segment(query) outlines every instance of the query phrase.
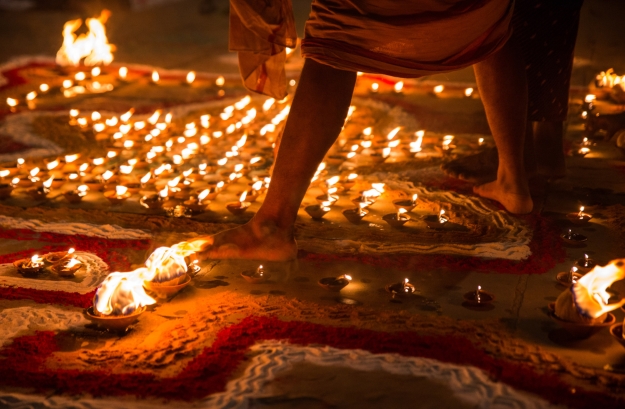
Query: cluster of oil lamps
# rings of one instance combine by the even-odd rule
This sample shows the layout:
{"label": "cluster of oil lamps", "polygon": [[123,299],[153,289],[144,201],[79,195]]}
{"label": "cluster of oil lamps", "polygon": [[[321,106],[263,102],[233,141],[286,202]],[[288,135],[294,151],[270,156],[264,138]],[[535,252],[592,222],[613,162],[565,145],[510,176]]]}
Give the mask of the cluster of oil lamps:
{"label": "cluster of oil lamps", "polygon": [[[556,280],[561,284],[567,286],[574,284],[577,280],[590,271],[598,264],[584,253],[584,257],[577,260],[574,266],[567,272],[561,272],[556,275]],[[582,247],[587,243],[588,239],[585,235],[575,232],[571,229],[568,229],[567,232],[561,234],[561,239],[568,245],[574,247]],[[572,224],[579,225],[585,225],[591,220],[593,216],[585,211],[585,206],[580,206],[579,211],[569,213],[565,216]]]}
{"label": "cluster of oil lamps", "polygon": [[42,256],[35,254],[31,258],[18,260],[12,262],[20,275],[31,278],[37,277],[44,273],[48,272],[56,275],[60,277],[69,278],[73,277],[85,265],[76,257],[74,248],[70,248],[67,252],[56,252],[48,253]]}

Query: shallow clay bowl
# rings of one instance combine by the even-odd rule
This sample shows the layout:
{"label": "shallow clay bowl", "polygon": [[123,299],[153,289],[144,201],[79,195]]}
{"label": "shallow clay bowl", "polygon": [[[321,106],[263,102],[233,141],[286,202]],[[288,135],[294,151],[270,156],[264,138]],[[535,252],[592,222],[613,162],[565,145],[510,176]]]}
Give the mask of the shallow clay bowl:
{"label": "shallow clay bowl", "polygon": [[63,195],[68,202],[72,204],[76,204],[81,202],[83,197],[79,195],[73,191],[68,191],[63,193]]}
{"label": "shallow clay bowl", "polygon": [[416,203],[409,199],[399,199],[401,200],[397,200],[393,201],[393,204],[397,210],[402,209],[406,210],[406,212],[410,212],[412,210],[416,207]]}
{"label": "shallow clay bowl", "polygon": [[[396,283],[385,286],[386,291],[396,296],[408,296],[412,295],[415,291],[415,287],[411,283],[407,283],[399,282],[401,283]],[[409,291],[405,291],[405,287],[409,289]]]}
{"label": "shallow clay bowl", "polygon": [[56,274],[61,277],[74,277],[74,276],[83,266],[83,264],[79,264],[69,269],[63,269],[63,266],[60,264],[56,264],[51,267],[51,270]]}
{"label": "shallow clay bowl", "polygon": [[623,338],[623,323],[619,323],[612,325],[610,328],[610,333],[616,341],[624,347],[625,347],[625,338]]}
{"label": "shallow clay bowl", "polygon": [[249,203],[245,206],[242,205],[241,202],[231,202],[226,204],[226,209],[231,213],[234,215],[240,215],[246,212],[249,207]]}
{"label": "shallow clay bowl", "polygon": [[[186,273],[181,279],[176,279],[165,282],[161,283],[148,281],[144,282],[144,287],[152,292],[156,294],[160,297],[168,297],[172,296],[180,291],[184,288],[189,284],[191,280],[191,276]],[[175,284],[171,284],[172,281],[176,282]]]}
{"label": "shallow clay bowl", "polygon": [[271,278],[271,274],[268,272],[264,272],[262,277],[257,275],[255,270],[246,270],[241,273],[241,275],[247,282],[255,284],[261,283],[265,282]]}
{"label": "shallow clay bowl", "polygon": [[312,205],[305,207],[305,209],[306,213],[310,215],[314,220],[321,220],[325,214],[326,214],[331,210],[325,210],[319,205]]}
{"label": "shallow clay bowl", "polygon": [[66,183],[66,179],[64,178],[55,178],[52,180],[51,187],[57,189],[61,187]]}
{"label": "shallow clay bowl", "polygon": [[199,213],[203,212],[207,210],[209,204],[208,201],[204,202],[199,202],[196,200],[188,200],[183,202],[184,206],[185,206],[191,210],[192,212]]}
{"label": "shallow clay bowl", "polygon": [[131,196],[131,192],[127,192],[121,196],[117,195],[116,191],[106,191],[108,192],[104,192],[104,195],[109,201],[113,206],[122,204]]}
{"label": "shallow clay bowl", "polygon": [[560,235],[561,240],[567,244],[573,246],[577,247],[581,247],[585,245],[587,241],[587,237],[581,234],[576,233],[572,233],[571,237],[569,237],[568,233],[564,233]]}
{"label": "shallow clay bowl", "polygon": [[584,213],[583,212],[581,217],[580,217],[578,212],[573,212],[575,213],[570,213],[566,215],[567,219],[573,223],[578,225],[582,225],[588,223],[592,218],[592,216],[588,214]]}
{"label": "shallow clay bowl", "polygon": [[410,217],[404,217],[400,219],[397,218],[397,214],[395,213],[391,213],[383,216],[382,219],[388,224],[392,227],[397,228],[401,228],[406,222],[410,221]]}
{"label": "shallow clay bowl", "polygon": [[576,339],[586,339],[602,330],[604,328],[609,327],[615,323],[615,316],[609,312],[604,322],[599,324],[588,324],[565,321],[555,315],[555,303],[551,303],[548,305],[550,318],[554,321],[572,337]]}
{"label": "shallow clay bowl", "polygon": [[67,260],[72,257],[72,255],[67,253],[68,252],[50,252],[52,253],[48,253],[43,256],[44,262],[50,265],[55,265]]}
{"label": "shallow clay bowl", "polygon": [[30,259],[21,259],[13,262],[13,264],[17,269],[20,274],[26,277],[35,277],[39,275],[43,270],[43,265],[40,267],[33,268],[31,267],[29,268],[22,266],[26,263],[30,261]]}
{"label": "shallow clay bowl", "polygon": [[[572,285],[572,283],[568,281],[568,278],[570,273],[568,272],[561,272],[556,275],[556,281],[560,284],[564,286],[568,287]],[[583,277],[583,274],[581,274],[576,272],[572,274],[574,275],[576,281]]]}
{"label": "shallow clay bowl", "polygon": [[589,258],[590,265],[587,267],[582,265],[585,263],[585,259],[583,258],[576,261],[575,266],[581,274],[585,274],[591,271],[597,264],[594,260]]}
{"label": "shallow clay bowl", "polygon": [[143,196],[139,201],[141,205],[149,209],[161,209],[164,201],[162,199],[158,194],[152,194],[154,195]]}
{"label": "shallow clay bowl", "polygon": [[336,195],[330,195],[324,194],[326,195],[321,195],[316,197],[316,200],[320,205],[324,203],[325,202],[329,202],[332,204],[336,203],[338,200],[340,198]]}
{"label": "shallow clay bowl", "polygon": [[463,297],[465,301],[473,306],[485,306],[491,304],[495,299],[494,294],[484,290],[480,290],[480,302],[477,302],[476,291],[470,291],[464,294]]}
{"label": "shallow clay bowl", "polygon": [[355,209],[347,209],[342,212],[342,213],[346,218],[349,221],[354,224],[357,224],[361,222],[361,220],[369,213],[359,210],[361,209],[357,208]]}
{"label": "shallow clay bowl", "polygon": [[13,188],[11,185],[7,184],[0,184],[0,200],[8,199],[10,197],[13,190]]}
{"label": "shallow clay bowl", "polygon": [[[426,224],[429,228],[436,229],[440,229],[444,227],[445,223],[440,223],[439,219],[439,215],[427,215],[429,216],[424,216],[422,219]],[[449,219],[444,218],[447,220]]]}
{"label": "shallow clay bowl", "polygon": [[42,189],[44,188],[35,188],[37,189],[32,189],[27,192],[32,199],[36,201],[46,200],[47,196],[47,193]]}
{"label": "shallow clay bowl", "polygon": [[337,292],[339,291],[349,284],[349,280],[345,278],[339,277],[341,278],[331,277],[326,277],[319,280],[318,283],[321,287],[329,291]]}
{"label": "shallow clay bowl", "polygon": [[140,308],[131,314],[123,316],[99,316],[95,315],[93,306],[91,306],[83,311],[86,318],[95,324],[109,330],[121,331],[126,329],[129,326],[137,321],[139,316],[146,310],[145,307]]}

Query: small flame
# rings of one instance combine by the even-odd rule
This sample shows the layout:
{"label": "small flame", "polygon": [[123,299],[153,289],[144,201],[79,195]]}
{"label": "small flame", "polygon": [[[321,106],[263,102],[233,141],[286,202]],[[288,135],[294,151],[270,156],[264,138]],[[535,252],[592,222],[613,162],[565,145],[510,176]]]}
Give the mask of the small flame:
{"label": "small flame", "polygon": [[158,83],[160,79],[160,77],[159,73],[155,70],[154,70],[151,75],[151,79],[153,83]]}
{"label": "small flame", "polygon": [[188,84],[192,84],[195,80],[196,78],[196,74],[194,71],[190,71],[186,76],[186,81]]}
{"label": "small flame", "polygon": [[202,202],[208,195],[210,193],[210,189],[204,189],[198,196],[198,202]]}
{"label": "small flame", "polygon": [[54,179],[54,177],[50,177],[49,179],[43,182],[43,187],[47,189],[51,189],[50,188]]}
{"label": "small flame", "polygon": [[239,201],[241,203],[243,203],[245,200],[247,196],[247,191],[244,191],[241,195]]}
{"label": "small flame", "polygon": [[418,198],[418,194],[413,194],[412,198],[412,202],[415,203],[416,203],[416,202]]}
{"label": "small flame", "polygon": [[350,275],[346,274],[342,276],[347,280],[350,281],[352,280],[352,277]]}
{"label": "small flame", "polygon": [[401,127],[397,127],[392,130],[391,130],[387,136],[387,140],[392,140],[397,134],[400,131]]}
{"label": "small flame", "polygon": [[441,93],[444,89],[445,88],[444,85],[438,85],[433,88],[434,93],[438,94]]}
{"label": "small flame", "polygon": [[400,82],[395,83],[394,88],[395,92],[399,93],[402,92],[404,85],[403,81],[398,81]]}
{"label": "small flame", "polygon": [[474,89],[469,87],[464,90],[464,95],[467,97],[469,97],[473,94],[474,90]]}
{"label": "small flame", "polygon": [[160,191],[159,192],[159,196],[162,198],[166,198],[168,195],[168,187],[167,185]]}
{"label": "small flame", "polygon": [[48,170],[52,170],[58,166],[59,165],[59,161],[58,160],[54,160],[46,165],[46,166]]}
{"label": "small flame", "polygon": [[75,258],[71,258],[64,266],[65,269],[70,269],[82,263],[77,259]]}
{"label": "small flame", "polygon": [[327,183],[328,187],[332,186],[338,182],[340,178],[338,177],[340,176],[334,176],[326,180],[326,185]]}

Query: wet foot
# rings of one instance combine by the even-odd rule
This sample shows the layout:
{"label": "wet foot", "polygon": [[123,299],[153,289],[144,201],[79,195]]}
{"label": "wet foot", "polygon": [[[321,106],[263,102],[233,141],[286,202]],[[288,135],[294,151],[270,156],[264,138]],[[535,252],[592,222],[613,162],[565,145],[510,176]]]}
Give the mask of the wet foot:
{"label": "wet foot", "polygon": [[477,184],[482,184],[496,180],[498,165],[498,156],[496,148],[490,148],[476,154],[462,157],[441,165],[441,169],[449,176]]}
{"label": "wet foot", "polygon": [[527,214],[531,212],[533,208],[533,202],[527,185],[520,185],[518,186],[505,184],[497,180],[489,183],[476,186],[473,189],[476,194],[482,197],[494,200],[502,204],[507,211],[514,214]]}
{"label": "wet foot", "polygon": [[264,224],[253,220],[245,225],[210,236],[198,238],[193,241],[204,240],[202,250],[196,254],[201,259],[240,259],[274,261],[284,261],[296,259],[297,255],[297,248],[296,243],[291,233],[280,229],[270,224]]}

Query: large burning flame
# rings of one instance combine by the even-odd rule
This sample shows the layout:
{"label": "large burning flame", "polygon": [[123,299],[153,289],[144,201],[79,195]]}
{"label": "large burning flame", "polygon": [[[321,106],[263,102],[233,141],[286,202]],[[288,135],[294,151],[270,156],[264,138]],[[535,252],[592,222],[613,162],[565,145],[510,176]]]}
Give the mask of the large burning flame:
{"label": "large burning flame", "polygon": [[145,281],[163,282],[182,276],[187,272],[188,267],[185,258],[200,250],[205,241],[199,240],[192,242],[182,242],[169,247],[161,247],[156,249],[145,262],[146,267],[139,268],[131,272],[113,272],[99,285],[94,298],[94,310],[101,315],[129,315],[141,308],[157,302],[145,292],[144,285]]}
{"label": "large burning flame", "polygon": [[616,303],[608,304],[611,295],[605,290],[616,281],[617,281],[625,278],[625,259],[621,259],[613,261],[605,267],[598,266],[582,277],[572,286],[571,290],[573,294],[575,303],[580,313],[585,316],[591,318],[597,318],[608,312],[616,309],[625,304],[625,298]]}
{"label": "large burning flame", "polygon": [[63,29],[63,43],[56,56],[56,63],[62,66],[77,66],[83,58],[85,66],[92,66],[100,64],[107,65],[113,61],[113,57],[112,53],[115,49],[114,45],[108,43],[106,32],[104,25],[111,14],[109,10],[103,10],[101,14],[98,18],[90,18],[85,21],[89,31],[85,34],[78,36],[74,34],[83,22],[79,19],[66,22]]}
{"label": "large burning flame", "polygon": [[558,317],[565,320],[574,322],[578,321],[585,322],[601,321],[605,319],[605,314],[620,307],[625,304],[625,298],[615,303],[609,303],[610,295],[607,291],[608,287],[617,281],[625,278],[625,259],[618,259],[603,267],[597,266],[588,273],[579,279],[567,290],[562,293],[556,301],[555,312]]}

